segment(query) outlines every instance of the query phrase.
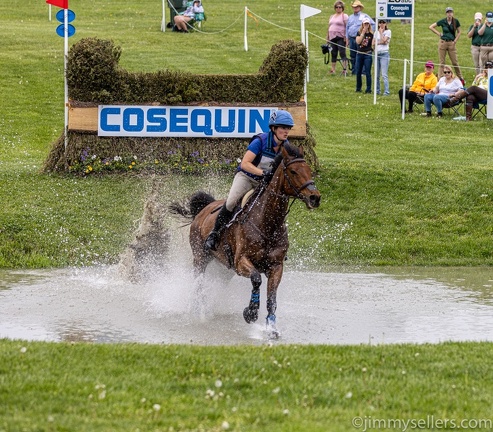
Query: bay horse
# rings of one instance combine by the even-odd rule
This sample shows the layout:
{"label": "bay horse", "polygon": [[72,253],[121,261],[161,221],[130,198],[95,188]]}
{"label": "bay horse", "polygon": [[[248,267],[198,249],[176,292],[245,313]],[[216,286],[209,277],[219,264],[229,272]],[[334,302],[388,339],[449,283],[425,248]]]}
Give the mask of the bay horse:
{"label": "bay horse", "polygon": [[[273,163],[274,174],[269,184],[260,183],[251,196],[244,207],[236,211],[231,221],[222,234],[216,251],[205,251],[204,246],[205,240],[213,228],[218,212],[226,200],[217,200],[209,194],[199,191],[190,197],[187,204],[174,203],[170,205],[170,212],[191,219],[189,239],[193,255],[193,263],[196,280],[203,275],[208,264],[215,259],[228,268],[233,268],[238,275],[251,279],[252,291],[249,304],[243,311],[244,320],[249,324],[257,320],[260,301],[261,272],[267,276],[267,312],[266,323],[270,338],[279,338],[279,332],[276,327],[276,294],[282,277],[285,258],[289,247],[287,228],[285,222],[289,209],[289,198],[302,200],[309,210],[320,206],[320,194],[313,181],[311,169],[303,157],[303,150],[286,143],[281,148]],[[201,285],[197,290],[202,290]]]}

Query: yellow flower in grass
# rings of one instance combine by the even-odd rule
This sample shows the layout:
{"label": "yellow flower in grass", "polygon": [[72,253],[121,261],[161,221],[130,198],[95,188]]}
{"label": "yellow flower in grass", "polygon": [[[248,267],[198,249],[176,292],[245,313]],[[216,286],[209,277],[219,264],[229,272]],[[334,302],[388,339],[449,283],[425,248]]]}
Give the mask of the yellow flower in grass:
{"label": "yellow flower in grass", "polygon": [[133,166],[135,166],[136,162],[135,164],[135,161],[132,161],[131,164]]}
{"label": "yellow flower in grass", "polygon": [[132,169],[133,167],[132,163],[131,165],[128,166],[129,169]]}

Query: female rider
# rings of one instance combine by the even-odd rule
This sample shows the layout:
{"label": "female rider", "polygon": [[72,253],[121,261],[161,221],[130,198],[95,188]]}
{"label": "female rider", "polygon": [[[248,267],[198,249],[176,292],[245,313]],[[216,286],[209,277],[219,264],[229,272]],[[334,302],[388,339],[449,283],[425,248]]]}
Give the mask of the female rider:
{"label": "female rider", "polygon": [[284,110],[279,110],[272,112],[269,121],[269,132],[255,135],[250,142],[235,175],[234,180],[226,201],[219,212],[213,229],[205,241],[205,251],[216,250],[219,239],[225,227],[230,220],[234,209],[241,198],[250,190],[256,187],[260,181],[267,183],[272,179],[273,173],[271,168],[271,164],[279,151],[283,144],[288,142],[287,138],[291,129],[294,125],[294,121],[292,115],[288,112]]}

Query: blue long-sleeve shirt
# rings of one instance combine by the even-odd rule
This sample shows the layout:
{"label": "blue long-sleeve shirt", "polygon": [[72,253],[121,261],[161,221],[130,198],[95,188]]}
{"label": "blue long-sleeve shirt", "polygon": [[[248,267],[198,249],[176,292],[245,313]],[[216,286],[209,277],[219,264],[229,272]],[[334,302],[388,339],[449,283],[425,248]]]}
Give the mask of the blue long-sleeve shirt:
{"label": "blue long-sleeve shirt", "polygon": [[375,29],[375,23],[373,19],[368,15],[360,11],[349,16],[346,28],[346,38],[352,37],[356,37],[361,26],[363,18],[368,18],[371,26],[374,31]]}

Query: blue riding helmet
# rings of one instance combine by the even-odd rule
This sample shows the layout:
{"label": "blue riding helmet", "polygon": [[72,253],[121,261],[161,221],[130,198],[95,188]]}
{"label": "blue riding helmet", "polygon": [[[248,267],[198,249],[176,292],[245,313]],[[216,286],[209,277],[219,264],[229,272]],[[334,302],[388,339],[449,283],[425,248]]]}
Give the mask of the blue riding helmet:
{"label": "blue riding helmet", "polygon": [[269,126],[284,126],[293,127],[294,125],[294,121],[292,116],[288,111],[282,110],[277,110],[272,112],[269,121]]}

